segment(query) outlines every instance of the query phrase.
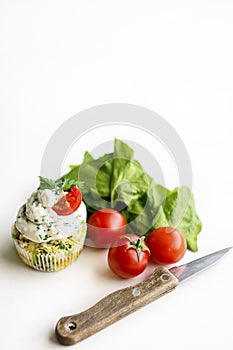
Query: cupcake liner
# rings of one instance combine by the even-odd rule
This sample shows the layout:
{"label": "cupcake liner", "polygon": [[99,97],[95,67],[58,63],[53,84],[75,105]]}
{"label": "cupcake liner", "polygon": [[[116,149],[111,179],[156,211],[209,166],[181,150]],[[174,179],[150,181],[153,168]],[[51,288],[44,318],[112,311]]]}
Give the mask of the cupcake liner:
{"label": "cupcake liner", "polygon": [[72,264],[78,257],[83,249],[83,245],[77,244],[73,246],[71,251],[67,252],[51,253],[32,253],[27,251],[27,249],[21,247],[17,240],[14,240],[15,246],[18,254],[25,264],[32,268],[40,271],[51,272],[58,271]]}
{"label": "cupcake liner", "polygon": [[[19,256],[25,264],[34,269],[39,271],[52,272],[61,270],[70,265],[77,259],[81,252],[83,248],[84,243],[86,234],[86,224],[81,226],[79,230],[74,234],[72,242],[72,246],[66,250],[62,250],[55,252],[38,252],[34,249],[30,249],[26,246],[19,239],[13,238],[16,249]],[[17,234],[17,230],[14,225],[12,232]],[[47,244],[49,245],[49,241]]]}

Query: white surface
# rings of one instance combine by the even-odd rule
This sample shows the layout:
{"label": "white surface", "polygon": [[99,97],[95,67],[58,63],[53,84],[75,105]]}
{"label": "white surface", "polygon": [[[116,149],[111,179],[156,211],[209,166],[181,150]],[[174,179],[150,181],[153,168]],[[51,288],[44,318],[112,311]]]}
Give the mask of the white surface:
{"label": "white surface", "polygon": [[[138,104],[154,110],[168,120],[182,137],[192,161],[196,204],[204,225],[199,238],[199,252],[195,254],[189,253],[184,257],[186,261],[232,244],[232,188],[233,74],[232,23],[233,5],[231,0],[173,1],[68,1],[2,1],[0,5],[0,102],[1,124],[0,130],[1,168],[1,259],[0,263],[1,319],[1,348],[5,350],[11,349],[38,350],[63,348],[54,340],[54,326],[61,316],[81,311],[88,307],[113,290],[134,283],[132,280],[120,281],[109,272],[105,262],[105,252],[86,248],[75,264],[60,273],[43,274],[29,269],[18,259],[10,238],[10,229],[18,208],[36,187],[42,154],[51,135],[62,122],[79,111],[97,104],[116,102],[124,102]],[[180,286],[178,290],[73,347],[79,349],[108,349],[152,347],[165,350],[170,349],[231,349],[233,340],[232,325],[232,253],[229,254],[212,268]]]}

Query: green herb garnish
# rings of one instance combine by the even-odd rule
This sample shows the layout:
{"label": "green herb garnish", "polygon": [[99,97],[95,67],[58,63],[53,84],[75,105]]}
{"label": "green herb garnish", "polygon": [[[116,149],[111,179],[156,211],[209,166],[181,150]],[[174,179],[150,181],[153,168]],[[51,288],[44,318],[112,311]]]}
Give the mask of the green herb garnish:
{"label": "green herb garnish", "polygon": [[84,182],[73,179],[67,179],[69,178],[61,179],[55,181],[51,179],[40,176],[39,175],[40,182],[40,186],[39,184],[38,190],[42,190],[46,189],[53,190],[68,190],[75,186],[76,186],[80,189],[82,189],[84,186]]}

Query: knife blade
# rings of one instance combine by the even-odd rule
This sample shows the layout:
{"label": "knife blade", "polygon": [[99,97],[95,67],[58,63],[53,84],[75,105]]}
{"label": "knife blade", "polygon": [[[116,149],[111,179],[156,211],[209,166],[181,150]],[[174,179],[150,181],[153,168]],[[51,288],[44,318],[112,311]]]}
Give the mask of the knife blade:
{"label": "knife blade", "polygon": [[62,344],[67,345],[71,345],[81,341],[97,332],[141,308],[175,289],[179,283],[201,271],[208,268],[216,262],[233,247],[228,247],[185,264],[168,269],[162,266],[157,268],[148,279],[135,285],[115,291],[102,299],[90,308],[80,313],[70,316],[62,317],[57,323],[55,331],[58,341]]}

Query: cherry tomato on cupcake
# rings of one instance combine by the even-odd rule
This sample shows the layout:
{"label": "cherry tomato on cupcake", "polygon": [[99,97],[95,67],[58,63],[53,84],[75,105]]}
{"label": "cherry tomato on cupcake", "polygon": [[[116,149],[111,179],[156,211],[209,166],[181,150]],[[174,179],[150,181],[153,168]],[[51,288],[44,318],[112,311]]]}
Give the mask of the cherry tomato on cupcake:
{"label": "cherry tomato on cupcake", "polygon": [[182,233],[175,228],[167,227],[161,227],[151,232],[149,236],[146,241],[151,253],[151,258],[155,263],[162,264],[171,264],[176,262],[180,260],[184,255],[186,251],[187,247],[186,240]]}
{"label": "cherry tomato on cupcake", "polygon": [[142,273],[145,269],[148,264],[150,252],[144,241],[144,237],[139,238],[136,234],[128,234],[123,236],[109,249],[108,256],[108,264],[111,270],[117,275],[122,278],[129,278],[134,277]]}
{"label": "cherry tomato on cupcake", "polygon": [[120,236],[126,232],[126,227],[127,223],[125,218],[119,211],[109,208],[104,208],[106,209],[101,209],[93,213],[90,217],[88,221],[88,234],[92,241],[99,247],[107,248],[117,240]]}
{"label": "cherry tomato on cupcake", "polygon": [[58,202],[54,204],[54,206],[52,208],[58,215],[63,216],[69,215],[73,213],[77,210],[80,205],[82,201],[82,194],[80,190],[75,186],[73,186],[69,191],[68,193],[58,200]]}

